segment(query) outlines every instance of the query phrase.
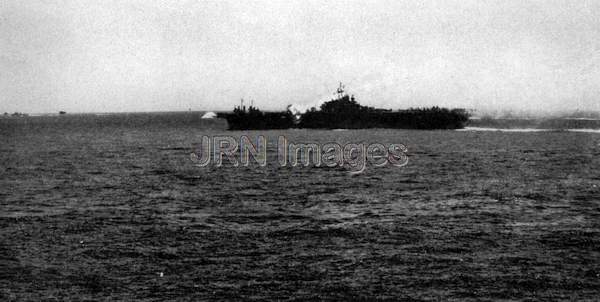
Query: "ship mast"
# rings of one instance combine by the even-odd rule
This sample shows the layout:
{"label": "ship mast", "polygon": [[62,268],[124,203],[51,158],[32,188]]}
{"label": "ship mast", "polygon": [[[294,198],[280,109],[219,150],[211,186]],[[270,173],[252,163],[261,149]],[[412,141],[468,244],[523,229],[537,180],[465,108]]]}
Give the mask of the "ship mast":
{"label": "ship mast", "polygon": [[341,99],[342,98],[344,94],[344,90],[345,86],[344,86],[341,81],[337,89],[338,99]]}

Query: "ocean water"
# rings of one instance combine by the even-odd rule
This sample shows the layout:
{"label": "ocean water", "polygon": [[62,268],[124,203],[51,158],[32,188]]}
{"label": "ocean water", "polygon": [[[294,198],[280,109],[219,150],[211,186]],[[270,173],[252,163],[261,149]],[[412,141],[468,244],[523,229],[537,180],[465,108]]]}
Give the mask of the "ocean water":
{"label": "ocean water", "polygon": [[577,132],[597,133],[600,134],[600,129],[586,128],[559,129],[545,128],[505,128],[483,127],[466,127],[463,129],[459,129],[456,131],[484,131],[507,132],[554,132],[558,131]]}
{"label": "ocean water", "polygon": [[[503,132],[387,130],[379,129],[335,131],[317,130],[227,132],[222,121],[201,121],[194,113],[165,115],[36,117],[0,120],[1,155],[0,218],[0,296],[5,299],[110,300],[225,299],[335,300],[344,299],[481,301],[486,299],[595,300],[600,296],[600,134],[581,132]],[[404,144],[410,161],[403,167],[367,167],[362,174],[349,175],[345,169],[321,167],[279,167],[275,162],[275,143],[281,134],[293,143],[316,142]],[[270,147],[267,167],[195,166],[188,156],[203,135],[265,135]]]}

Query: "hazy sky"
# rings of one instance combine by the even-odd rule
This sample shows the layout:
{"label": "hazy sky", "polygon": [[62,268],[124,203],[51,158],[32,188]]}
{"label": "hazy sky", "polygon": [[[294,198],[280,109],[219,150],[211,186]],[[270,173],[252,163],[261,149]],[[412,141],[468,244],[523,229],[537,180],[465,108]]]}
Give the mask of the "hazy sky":
{"label": "hazy sky", "polygon": [[0,111],[45,112],[91,112],[229,109],[243,97],[266,109],[283,109],[290,103],[309,105],[330,98],[339,81],[343,81],[360,102],[367,105],[394,108],[435,105],[481,109],[552,110],[600,110],[600,1],[480,1],[274,1],[81,1],[0,0]]}

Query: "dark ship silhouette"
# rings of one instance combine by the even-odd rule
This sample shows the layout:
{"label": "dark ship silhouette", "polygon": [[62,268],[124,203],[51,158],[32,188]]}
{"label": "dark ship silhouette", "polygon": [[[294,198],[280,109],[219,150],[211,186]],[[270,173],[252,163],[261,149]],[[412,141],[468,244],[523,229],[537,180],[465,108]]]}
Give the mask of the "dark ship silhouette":
{"label": "dark ship silhouette", "polygon": [[248,109],[242,104],[229,113],[220,113],[216,116],[226,119],[230,130],[254,130],[300,128],[323,129],[341,129],[387,128],[408,129],[462,129],[469,120],[469,113],[463,109],[449,109],[436,107],[426,108],[412,108],[404,110],[393,111],[388,109],[381,109],[360,105],[354,97],[345,93],[342,83],[336,91],[338,97],[322,104],[319,110],[313,108],[296,117],[289,109],[281,112],[263,112],[251,105]]}
{"label": "dark ship silhouette", "polygon": [[233,112],[225,113],[217,113],[217,118],[225,118],[227,121],[229,130],[255,130],[278,129],[287,129],[295,126],[295,117],[289,110],[282,112],[262,112],[251,104],[247,110],[242,101],[241,100],[241,105],[234,108]]}

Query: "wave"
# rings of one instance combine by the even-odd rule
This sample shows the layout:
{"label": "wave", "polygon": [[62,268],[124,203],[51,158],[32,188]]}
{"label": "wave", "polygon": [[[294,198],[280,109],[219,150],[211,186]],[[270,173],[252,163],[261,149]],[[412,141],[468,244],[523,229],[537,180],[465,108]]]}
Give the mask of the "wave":
{"label": "wave", "polygon": [[502,128],[480,127],[464,127],[466,128],[456,130],[459,131],[485,131],[508,132],[551,132],[562,131],[575,132],[596,133],[600,133],[600,129],[561,129],[539,128]]}

